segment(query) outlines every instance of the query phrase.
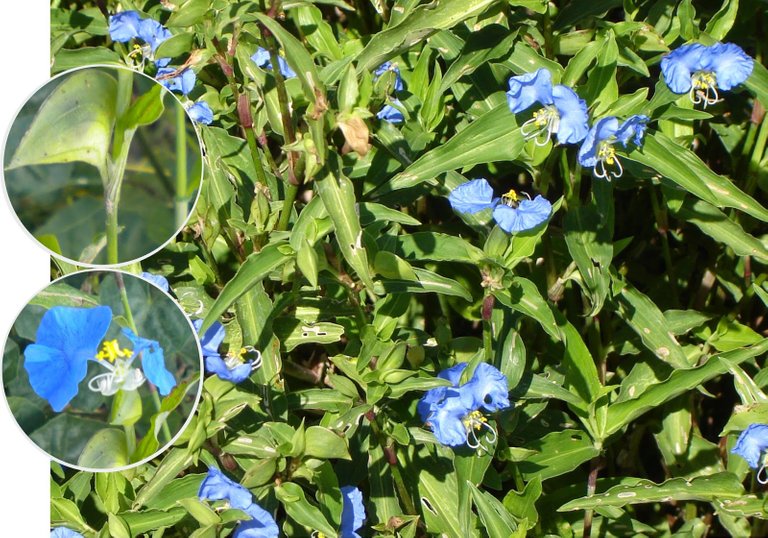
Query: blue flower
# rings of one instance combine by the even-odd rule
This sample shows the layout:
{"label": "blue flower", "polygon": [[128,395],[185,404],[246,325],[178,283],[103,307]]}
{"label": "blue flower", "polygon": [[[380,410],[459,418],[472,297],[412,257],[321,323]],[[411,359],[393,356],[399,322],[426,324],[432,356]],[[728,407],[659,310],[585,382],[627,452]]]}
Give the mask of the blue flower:
{"label": "blue flower", "polygon": [[[257,51],[251,56],[251,60],[258,66],[267,69],[272,70],[273,68],[269,51],[263,47],[259,47]],[[289,65],[284,57],[278,55],[278,64],[279,70],[285,79],[295,78],[297,75]]]}
{"label": "blue flower", "polygon": [[633,115],[624,122],[620,124],[617,118],[611,116],[600,120],[592,126],[580,148],[578,154],[579,163],[583,166],[592,168],[595,176],[609,180],[613,177],[618,178],[623,175],[623,168],[616,154],[614,146],[618,141],[626,148],[631,140],[638,147],[642,144],[642,140],[649,118],[644,115]]}
{"label": "blue flower", "polygon": [[231,480],[218,469],[214,467],[209,467],[208,473],[201,483],[198,493],[198,497],[202,500],[227,500],[233,508],[244,510],[252,504],[252,493],[245,487]]}
{"label": "blue flower", "polygon": [[82,534],[68,528],[63,527],[59,527],[51,530],[50,538],[84,538]]}
{"label": "blue flower", "polygon": [[139,275],[144,279],[153,284],[165,292],[169,292],[170,288],[168,280],[164,276],[160,275],[153,274],[148,272],[143,272]]}
{"label": "blue flower", "polygon": [[449,201],[453,209],[461,213],[476,213],[485,209],[493,209],[493,216],[500,228],[509,233],[514,233],[528,230],[534,228],[548,219],[552,211],[551,203],[539,195],[533,199],[521,198],[514,190],[510,190],[500,198],[494,198],[492,188],[486,180],[481,178],[472,180],[457,187],[449,195]]}
{"label": "blue flower", "polygon": [[220,470],[210,467],[207,476],[201,483],[197,496],[202,500],[226,500],[231,507],[241,510],[247,513],[251,518],[240,523],[233,534],[233,538],[278,538],[279,530],[275,521],[271,515],[257,504],[253,502],[252,494],[248,489],[226,477]]}
{"label": "blue flower", "polygon": [[480,445],[475,430],[488,429],[492,438],[491,442],[495,442],[496,432],[488,423],[481,411],[495,412],[510,407],[506,376],[493,366],[483,363],[478,364],[469,382],[460,385],[460,379],[468,364],[461,363],[439,373],[437,377],[451,381],[452,387],[439,387],[427,391],[417,405],[417,410],[422,420],[429,425],[438,441],[447,446],[461,446],[466,444],[475,449]]}
{"label": "blue flower", "polygon": [[167,76],[177,72],[176,68],[162,67],[157,72],[156,77],[162,85],[172,91],[178,91],[186,96],[193,90],[196,80],[196,75],[192,69],[186,68],[180,73],[173,76]]}
{"label": "blue flower", "polygon": [[542,68],[535,72],[509,78],[509,90],[507,94],[508,105],[511,112],[516,114],[529,108],[536,102],[544,107],[534,112],[533,117],[521,126],[521,133],[528,139],[535,139],[536,144],[542,146],[548,142],[553,134],[557,135],[558,142],[562,144],[578,143],[586,136],[588,129],[588,118],[586,102],[580,98],[571,88],[563,85],[552,85],[550,72]]}
{"label": "blue flower", "polygon": [[[250,348],[242,348],[238,354],[221,355],[218,350],[225,337],[225,330],[222,324],[217,321],[205,333],[200,340],[206,371],[217,374],[220,379],[234,383],[239,383],[248,378],[253,370],[261,365],[261,354],[257,351]],[[245,361],[244,356],[251,351],[256,352],[256,359]],[[202,325],[202,320],[194,320],[193,325],[198,333]]]}
{"label": "blue flower", "polygon": [[171,37],[173,36],[165,27],[158,22],[152,19],[142,19],[138,29],[138,37],[148,44],[152,53],[156,51],[159,45]]}
{"label": "blue flower", "polygon": [[59,412],[73,399],[78,392],[79,383],[86,377],[88,360],[95,358],[100,343],[106,334],[112,319],[112,310],[106,306],[83,308],[63,306],[54,306],[44,314],[37,329],[35,343],[28,345],[24,352],[24,366],[28,374],[30,383],[36,394],[48,401],[54,411]]}
{"label": "blue flower", "polygon": [[365,508],[361,491],[357,487],[351,486],[340,487],[343,501],[342,510],[340,532],[340,538],[360,538],[360,536],[356,531],[360,529],[365,521],[366,515]]}
{"label": "blue flower", "polygon": [[494,200],[493,193],[493,189],[486,179],[480,178],[462,184],[454,189],[449,195],[448,199],[453,209],[461,213],[466,213],[473,214],[489,208],[494,208],[498,200]]}
{"label": "blue flower", "polygon": [[387,121],[391,123],[400,123],[404,121],[404,116],[401,110],[392,105],[396,105],[399,107],[403,106],[401,102],[397,99],[393,99],[392,104],[387,104],[376,114],[379,119]]}
{"label": "blue flower", "polygon": [[374,80],[376,80],[388,72],[393,72],[395,76],[393,89],[396,91],[401,91],[405,88],[401,76],[400,71],[396,64],[388,61],[378,67],[374,72]]}
{"label": "blue flower", "polygon": [[552,213],[552,204],[539,194],[533,199],[521,198],[512,190],[501,198],[503,203],[496,205],[493,211],[493,216],[500,228],[509,233],[513,233],[531,230],[547,220]]}
{"label": "blue flower", "polygon": [[123,333],[133,344],[133,354],[137,355],[141,352],[141,360],[143,373],[152,384],[156,386],[161,395],[167,396],[176,385],[176,381],[172,373],[166,369],[163,350],[157,341],[152,340],[140,337],[134,334],[130,329],[124,328]]}
{"label": "blue flower", "polygon": [[138,36],[139,32],[139,27],[142,20],[137,11],[125,11],[116,14],[109,17],[109,33],[112,40],[118,42],[125,43]]}
{"label": "blue flower", "polygon": [[235,528],[232,538],[278,538],[279,534],[279,529],[272,515],[255,503],[252,503],[243,510],[251,517],[251,519],[243,521]]}
{"label": "blue flower", "polygon": [[703,103],[704,108],[719,101],[718,89],[729,90],[747,80],[751,74],[754,66],[754,61],[738,45],[720,43],[710,46],[705,46],[698,43],[692,43],[677,48],[662,58],[661,67],[665,82],[672,92],[679,94],[689,93],[691,101],[695,104]]}
{"label": "blue flower", "polygon": [[198,101],[186,108],[187,112],[192,120],[197,123],[200,123],[206,125],[210,125],[213,121],[213,112],[207,102],[203,101]]}
{"label": "blue flower", "polygon": [[768,425],[764,424],[751,424],[740,434],[734,447],[730,452],[736,454],[744,458],[752,469],[757,469],[763,465],[761,457],[768,447]]}

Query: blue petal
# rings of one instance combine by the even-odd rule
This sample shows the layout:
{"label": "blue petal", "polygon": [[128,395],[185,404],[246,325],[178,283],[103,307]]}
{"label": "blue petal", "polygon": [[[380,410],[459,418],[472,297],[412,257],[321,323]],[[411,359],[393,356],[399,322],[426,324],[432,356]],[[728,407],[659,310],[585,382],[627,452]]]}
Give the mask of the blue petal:
{"label": "blue petal", "polygon": [[241,382],[248,378],[252,371],[252,364],[249,360],[230,370],[223,359],[220,355],[209,355],[205,357],[205,363],[206,371],[217,374],[219,378],[236,384]]}
{"label": "blue petal", "polygon": [[[404,121],[404,116],[402,111],[390,104],[386,104],[377,114],[377,117],[382,120],[388,121],[392,123],[400,123]],[[394,99],[392,104],[397,105],[402,107],[402,103],[398,100]]]}
{"label": "blue petal", "polygon": [[633,115],[623,122],[616,132],[615,137],[622,143],[624,147],[627,147],[628,142],[631,138],[636,146],[640,146],[647,126],[647,122],[651,119],[647,116],[643,115]]}
{"label": "blue petal", "polygon": [[429,419],[429,423],[435,436],[440,443],[449,446],[460,446],[465,444],[467,432],[462,419],[474,409],[467,405],[467,400],[459,389],[446,389],[446,397],[440,402],[433,406],[434,411],[432,415]]}
{"label": "blue petal", "polygon": [[417,405],[417,411],[422,421],[427,422],[435,410],[435,405],[445,399],[447,387],[441,386],[428,390],[419,401]]}
{"label": "blue petal", "polygon": [[169,292],[170,288],[168,281],[165,277],[161,275],[157,275],[147,272],[142,272],[140,276],[145,280],[150,282],[165,292]]}
{"label": "blue petal", "polygon": [[519,232],[529,230],[534,228],[548,219],[552,211],[552,207],[549,201],[538,195],[532,200],[522,200],[517,208],[513,208],[503,204],[497,205],[493,211],[493,215],[500,228],[509,233]]}
{"label": "blue petal", "polygon": [[293,69],[290,66],[285,58],[281,56],[278,56],[278,63],[280,72],[285,79],[295,78],[297,75]]}
{"label": "blue petal", "polygon": [[450,381],[454,387],[458,387],[460,380],[462,374],[468,365],[468,363],[462,362],[440,372],[436,377]]}
{"label": "blue petal", "polygon": [[449,194],[448,199],[453,209],[460,213],[467,213],[471,214],[479,212],[485,209],[492,208],[496,203],[493,198],[493,190],[486,179],[480,178],[461,184]]}
{"label": "blue petal", "polygon": [[252,519],[243,521],[237,526],[231,538],[278,538],[279,534],[279,529],[272,515],[255,503],[251,503],[251,505],[243,509]]}
{"label": "blue petal", "polygon": [[270,64],[270,54],[268,50],[260,46],[255,53],[251,56],[251,60],[258,66],[262,68]]}
{"label": "blue petal", "polygon": [[24,366],[28,374],[30,383],[35,393],[49,402],[54,411],[59,412],[66,406],[77,393],[79,384],[87,374],[87,361],[95,357],[100,343],[106,334],[112,319],[111,309],[107,306],[84,308],[56,306],[48,310],[43,316],[36,332],[36,342],[27,346],[24,352]]}
{"label": "blue petal", "polygon": [[511,112],[516,114],[528,108],[537,102],[543,105],[553,104],[553,90],[551,80],[551,74],[548,70],[541,68],[535,72],[509,78],[509,89],[506,93],[509,107]]}
{"label": "blue petal", "polygon": [[130,329],[124,328],[123,332],[132,342],[134,346],[133,352],[136,354],[141,353],[142,369],[146,377],[152,384],[156,386],[161,395],[167,396],[176,385],[176,381],[172,373],[166,369],[163,350],[157,341],[136,336]]}
{"label": "blue petal", "polygon": [[340,538],[359,538],[359,536],[355,531],[361,528],[365,520],[366,516],[365,508],[361,491],[357,487],[349,486],[345,486],[340,488],[342,494],[343,504],[340,529]]}
{"label": "blue petal", "polygon": [[691,78],[693,73],[702,69],[702,57],[705,53],[707,48],[700,44],[696,43],[681,46],[663,57],[661,61],[661,69],[665,82],[672,92],[679,94],[683,94],[687,93],[691,90],[692,84]]}
{"label": "blue petal", "polygon": [[617,118],[613,117],[606,117],[594,124],[587,134],[578,152],[578,161],[581,166],[591,168],[595,166],[597,162],[597,153],[600,142],[615,135],[619,128],[619,123]]}
{"label": "blue petal", "polygon": [[176,69],[164,67],[158,70],[156,76],[158,78],[162,85],[172,91],[176,91],[180,92],[184,95],[188,95],[194,88],[196,77],[194,71],[188,68],[183,71],[174,77],[159,79],[159,77],[176,72]]}
{"label": "blue petal", "polygon": [[138,36],[145,42],[150,45],[150,49],[154,53],[159,45],[171,37],[172,35],[167,29],[158,22],[152,19],[145,19],[141,21],[138,30]]}
{"label": "blue petal", "polygon": [[59,527],[52,530],[49,538],[84,538],[83,535],[73,530],[63,527]]}
{"label": "blue petal", "polygon": [[109,32],[110,36],[113,41],[125,43],[139,35],[139,26],[142,20],[137,11],[126,11],[115,14],[109,17]]}
{"label": "blue petal", "polygon": [[717,43],[709,48],[704,58],[704,69],[714,71],[716,78],[716,83],[717,87],[723,90],[729,90],[747,80],[751,74],[754,66],[754,60],[750,57],[737,45],[730,43],[725,44],[721,43]]}
{"label": "blue petal", "polygon": [[562,85],[556,85],[552,90],[553,102],[559,113],[560,117],[559,127],[557,133],[558,142],[562,144],[574,144],[579,142],[584,139],[588,131],[588,115],[586,102],[582,99],[569,87]]}
{"label": "blue petal", "polygon": [[[204,356],[219,356],[218,350],[225,337],[226,333],[224,326],[220,322],[216,321],[210,326],[206,332],[200,339],[202,350]],[[203,319],[193,320],[193,326],[198,334],[202,325]]]}
{"label": "blue petal", "polygon": [[231,506],[241,510],[245,510],[252,507],[252,495],[250,491],[243,486],[233,481],[227,477],[218,469],[210,466],[207,476],[201,483],[198,493],[198,497],[203,500],[228,500]]}
{"label": "blue petal", "polygon": [[161,58],[155,60],[155,65],[159,68],[165,67],[170,63],[171,59],[172,58]]}
{"label": "blue petal", "polygon": [[191,119],[195,122],[206,125],[210,125],[213,121],[213,112],[209,105],[204,101],[198,101],[186,109]]}
{"label": "blue petal", "polygon": [[751,424],[748,428],[743,431],[738,438],[735,446],[730,452],[736,454],[744,458],[752,469],[758,469],[761,464],[760,458],[762,454],[768,447],[768,425],[762,424]]}
{"label": "blue petal", "polygon": [[509,390],[506,376],[492,365],[485,363],[480,363],[477,366],[470,381],[463,387],[472,392],[473,397],[477,408],[481,407],[490,412],[493,412],[510,407],[510,404],[508,396]]}

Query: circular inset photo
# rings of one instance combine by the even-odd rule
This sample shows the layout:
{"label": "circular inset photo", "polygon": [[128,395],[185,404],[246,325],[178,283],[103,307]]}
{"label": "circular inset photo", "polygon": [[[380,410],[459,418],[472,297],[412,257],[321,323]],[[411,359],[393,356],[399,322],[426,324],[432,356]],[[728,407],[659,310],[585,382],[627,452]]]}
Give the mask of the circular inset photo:
{"label": "circular inset photo", "polygon": [[197,404],[201,389],[201,352],[192,324],[174,300],[154,284],[137,276],[116,271],[85,271],[68,275],[55,281],[35,296],[18,315],[5,344],[2,368],[3,387],[9,407],[18,424],[31,440],[53,458],[66,465],[87,470],[115,470],[137,465],[155,456],[181,434]]}
{"label": "circular inset photo", "polygon": [[34,238],[54,255],[83,266],[124,264],[142,258],[156,251],[172,239],[186,222],[197,198],[202,175],[202,151],[198,134],[183,105],[160,82],[130,69],[114,66],[95,66],[62,73],[35,92],[19,111],[7,135],[3,158],[5,190],[19,221]]}

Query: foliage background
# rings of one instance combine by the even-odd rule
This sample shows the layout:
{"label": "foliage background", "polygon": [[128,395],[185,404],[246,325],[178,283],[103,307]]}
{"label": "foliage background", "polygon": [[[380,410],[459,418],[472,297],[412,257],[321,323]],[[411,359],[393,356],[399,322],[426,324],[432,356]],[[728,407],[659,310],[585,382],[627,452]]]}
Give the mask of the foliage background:
{"label": "foliage background", "polygon": [[[191,97],[206,100],[216,112],[213,126],[200,128],[206,148],[206,178],[196,213],[171,247],[140,265],[168,276],[175,294],[188,312],[226,323],[230,349],[248,343],[263,351],[264,365],[238,387],[209,377],[197,417],[173,450],[141,469],[107,478],[53,469],[52,524],[65,524],[90,536],[217,536],[236,526],[236,511],[215,512],[195,498],[206,465],[217,465],[252,491],[260,504],[274,513],[286,536],[336,535],[341,511],[338,485],[360,485],[366,500],[365,536],[683,535],[762,534],[765,495],[742,459],[727,454],[740,430],[752,422],[766,422],[766,220],[766,161],[768,74],[762,64],[766,7],[763,1],[601,1],[397,0],[393,2],[290,1],[270,4],[216,0],[120,3],[164,22],[176,36],[165,51],[180,65],[190,55],[200,83]],[[591,117],[645,113],[653,119],[643,146],[624,157],[625,175],[613,183],[595,180],[575,163],[575,148],[526,144],[504,98],[508,77],[544,67],[588,101]],[[420,424],[414,408],[423,391],[439,384],[434,374],[460,360],[492,362],[506,374],[517,406],[494,419],[500,439],[488,454],[446,449]],[[757,60],[751,79],[704,112],[668,91],[659,77],[659,59],[670,49],[690,40],[736,42]],[[454,215],[444,197],[456,186],[474,177],[487,177],[500,193],[512,188],[545,195],[558,209],[546,227],[511,237],[483,222]],[[120,62],[125,50],[108,42],[106,12],[115,13],[116,3],[56,2],[52,14],[53,72],[89,62]],[[373,118],[391,93],[391,79],[374,80],[370,72],[386,60],[397,61],[407,88],[398,94],[407,114],[402,126]],[[259,45],[282,53],[300,77],[285,81],[248,60]]]}

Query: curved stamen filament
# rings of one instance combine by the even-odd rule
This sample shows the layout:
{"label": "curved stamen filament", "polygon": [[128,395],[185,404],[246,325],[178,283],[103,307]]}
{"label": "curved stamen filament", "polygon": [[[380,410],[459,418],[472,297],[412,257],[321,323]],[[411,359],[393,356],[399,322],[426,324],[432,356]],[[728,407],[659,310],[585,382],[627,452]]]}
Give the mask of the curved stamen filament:
{"label": "curved stamen filament", "polygon": [[764,463],[759,469],[756,475],[756,479],[761,485],[765,485],[768,484],[768,475],[766,472],[766,467]]}
{"label": "curved stamen filament", "polygon": [[610,182],[612,178],[620,178],[624,171],[620,161],[610,141],[604,141],[599,144],[597,155],[597,162],[594,167],[593,172],[596,177],[605,179]]}
{"label": "curved stamen filament", "polygon": [[90,379],[88,383],[88,387],[91,391],[95,392],[99,392],[105,394],[111,390],[114,380],[114,374],[110,372],[111,373],[105,373],[99,374]]}
{"label": "curved stamen filament", "polygon": [[703,108],[715,104],[721,100],[717,91],[716,78],[715,73],[701,71],[693,74],[691,81],[692,85],[689,96],[693,104],[702,104]]}
{"label": "curved stamen filament", "polygon": [[487,418],[483,416],[481,412],[476,410],[471,412],[463,421],[467,432],[467,444],[471,449],[476,449],[482,446],[481,442],[478,438],[476,431],[487,429],[490,434],[489,440],[491,444],[495,443],[498,439],[498,435],[495,429],[488,423]]}
{"label": "curved stamen filament", "polygon": [[559,113],[553,105],[548,105],[534,113],[532,118],[523,123],[520,130],[526,140],[533,140],[537,146],[545,146],[550,140],[553,134],[558,132],[560,119]]}

